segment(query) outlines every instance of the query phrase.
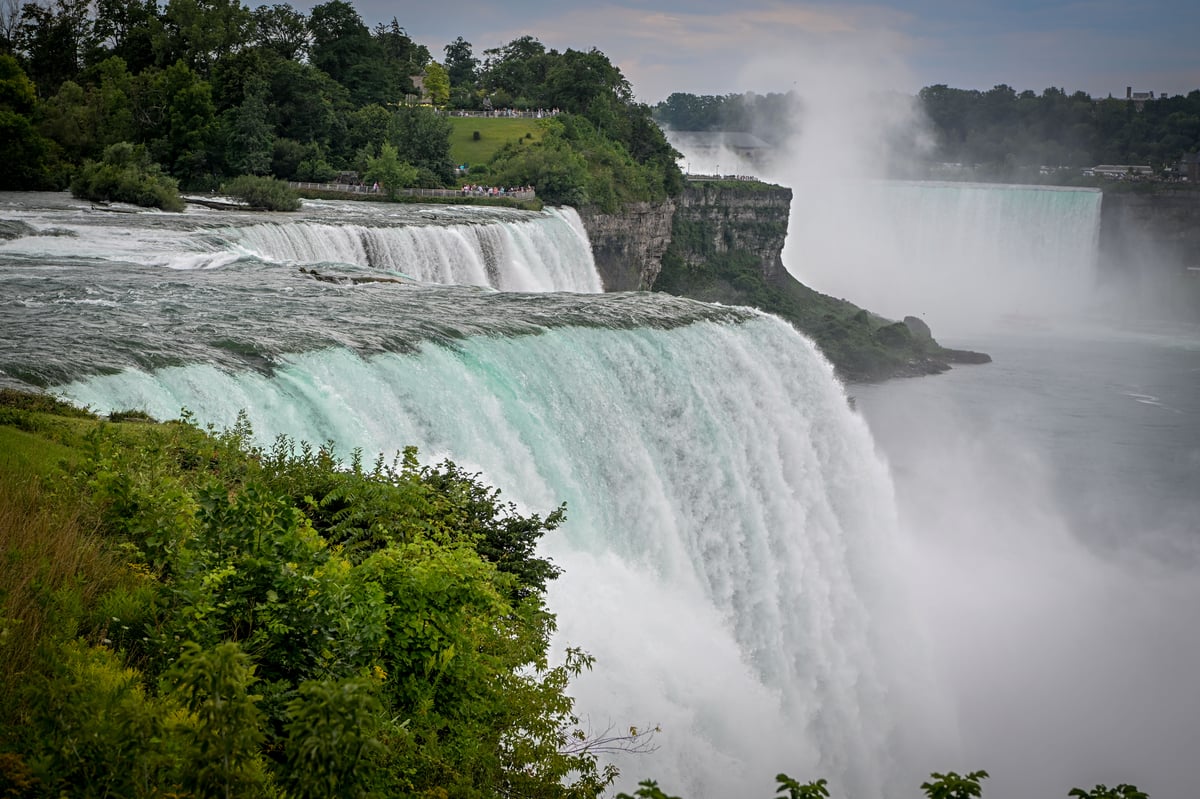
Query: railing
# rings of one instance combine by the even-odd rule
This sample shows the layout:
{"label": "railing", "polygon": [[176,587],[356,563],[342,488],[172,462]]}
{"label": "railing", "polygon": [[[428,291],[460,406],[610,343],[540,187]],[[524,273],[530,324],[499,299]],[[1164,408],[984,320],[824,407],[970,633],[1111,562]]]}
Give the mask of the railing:
{"label": "railing", "polygon": [[[520,200],[536,199],[536,190],[516,190],[493,194],[488,191],[465,191],[461,189],[425,188],[410,188],[398,190],[399,195],[413,197],[446,198],[462,197],[477,198],[508,198]],[[302,189],[364,195],[383,195],[384,191],[368,185],[303,182],[289,182],[289,186],[296,189]]]}

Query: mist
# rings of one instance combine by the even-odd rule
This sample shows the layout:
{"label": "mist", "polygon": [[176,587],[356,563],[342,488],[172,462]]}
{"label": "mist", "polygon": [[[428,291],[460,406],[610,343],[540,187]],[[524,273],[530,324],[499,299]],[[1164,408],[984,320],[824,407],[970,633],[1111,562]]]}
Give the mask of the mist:
{"label": "mist", "polygon": [[[797,113],[786,144],[769,163],[739,163],[733,153],[719,153],[723,173],[751,174],[792,188],[794,197],[784,263],[805,284],[889,317],[920,316],[945,344],[983,348],[1016,335],[1012,365],[992,364],[993,394],[956,393],[958,375],[852,388],[894,477],[902,556],[895,561],[915,611],[905,635],[927,655],[936,692],[894,697],[899,730],[896,796],[915,795],[931,771],[987,769],[984,797],[1065,796],[1070,788],[1132,782],[1158,799],[1193,795],[1192,752],[1200,736],[1200,698],[1193,686],[1200,660],[1197,502],[1157,489],[1156,452],[1186,482],[1200,467],[1189,388],[1178,383],[1180,406],[1165,405],[1142,385],[1173,380],[1174,366],[1138,363],[1136,353],[1118,370],[1105,359],[1130,339],[1109,323],[1155,316],[1172,297],[1155,278],[1156,248],[1148,243],[1137,250],[1142,271],[1121,279],[1098,271],[1100,193],[1086,190],[904,182],[931,139],[914,100],[885,92],[888,85],[905,85],[905,59],[884,35],[871,34],[857,46],[759,58],[745,69],[746,85],[762,85],[764,76],[792,77]],[[1033,377],[1016,407],[997,400],[1016,380],[1029,379],[1021,359],[1065,347],[1087,347],[1100,338],[1100,357],[1077,375],[1050,371],[1043,383]],[[1162,429],[1163,441],[1139,440],[1142,428],[1121,428],[1131,402],[1151,405],[1144,429]],[[1144,464],[1128,454],[1139,447],[1149,453]],[[1073,404],[1092,395],[1095,405]]]}

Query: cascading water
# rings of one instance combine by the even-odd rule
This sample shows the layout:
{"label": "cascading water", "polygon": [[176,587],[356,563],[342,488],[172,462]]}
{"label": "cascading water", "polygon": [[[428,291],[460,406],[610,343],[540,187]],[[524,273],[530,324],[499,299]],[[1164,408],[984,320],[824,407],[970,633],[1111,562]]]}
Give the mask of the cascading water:
{"label": "cascading water", "polygon": [[45,258],[86,256],[179,269],[217,268],[245,261],[307,265],[336,270],[357,267],[403,275],[421,282],[486,286],[505,291],[594,293],[603,290],[582,223],[573,208],[551,209],[535,213],[496,208],[461,207],[438,210],[359,203],[308,203],[296,214],[229,214],[194,208],[184,215],[107,213],[80,202],[47,195],[51,209],[5,208],[7,218],[25,223],[30,234],[0,246],[7,255]]}
{"label": "cascading water", "polygon": [[565,573],[551,593],[563,645],[582,646],[598,657],[599,667],[576,688],[593,726],[659,723],[663,750],[643,761],[620,762],[633,778],[642,770],[694,798],[766,791],[780,770],[825,776],[853,796],[882,795],[892,720],[879,670],[879,609],[888,591],[881,567],[895,547],[889,480],[860,418],[850,411],[827,363],[786,324],[765,316],[739,323],[698,322],[670,330],[566,327],[531,336],[476,336],[452,346],[423,344],[415,353],[361,357],[344,348],[287,356],[271,375],[194,365],[94,377],[57,388],[62,396],[103,411],[135,405],[164,418],[187,406],[203,422],[230,424],[241,408],[264,439],[280,434],[385,452],[416,443],[425,457],[448,457],[476,469],[528,508],[544,510],[565,499],[569,518],[563,537],[546,545]]}
{"label": "cascading water", "polygon": [[[387,454],[412,443],[430,460],[448,456],[483,476],[529,510],[544,511],[566,500],[569,522],[543,545],[566,572],[552,587],[550,602],[559,619],[558,650],[577,645],[597,656],[598,666],[574,686],[591,727],[661,724],[658,753],[619,761],[627,787],[647,776],[690,798],[770,793],[780,770],[807,780],[825,776],[844,796],[881,797],[891,778],[905,706],[923,679],[897,642],[913,629],[891,576],[902,553],[888,474],[862,421],[812,344],[772,316],[652,294],[500,294],[463,286],[325,283],[302,275],[290,264],[245,260],[212,269],[167,272],[107,251],[33,256],[26,237],[0,246],[6,274],[0,286],[0,378],[19,385],[40,385],[97,410],[139,408],[166,419],[187,408],[201,421],[228,425],[243,408],[264,442],[279,434]],[[122,230],[147,239],[162,215],[108,223],[114,242]],[[202,233],[232,228],[228,216],[212,215]],[[37,224],[66,228],[70,213]]]}
{"label": "cascading water", "polygon": [[937,331],[944,332],[1008,317],[1047,319],[1086,310],[1095,279],[1101,196],[1099,190],[985,184],[850,180],[795,192],[785,263],[804,282],[824,292],[849,299],[891,318],[919,314]]}

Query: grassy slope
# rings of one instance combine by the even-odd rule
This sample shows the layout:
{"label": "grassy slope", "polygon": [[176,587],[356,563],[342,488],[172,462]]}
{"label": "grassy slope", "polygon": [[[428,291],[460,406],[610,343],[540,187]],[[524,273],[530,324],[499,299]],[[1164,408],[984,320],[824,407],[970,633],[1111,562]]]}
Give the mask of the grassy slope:
{"label": "grassy slope", "polygon": [[[534,141],[540,141],[542,137],[541,120],[525,118],[476,118],[450,117],[453,130],[450,141],[450,155],[455,164],[486,164],[505,143],[522,139],[529,133]],[[477,130],[480,134],[480,139],[475,141],[472,134]]]}

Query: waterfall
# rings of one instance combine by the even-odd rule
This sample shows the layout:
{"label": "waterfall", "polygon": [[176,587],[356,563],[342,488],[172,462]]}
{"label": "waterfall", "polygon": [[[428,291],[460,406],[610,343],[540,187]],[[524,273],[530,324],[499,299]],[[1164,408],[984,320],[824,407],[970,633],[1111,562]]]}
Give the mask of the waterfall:
{"label": "waterfall", "polygon": [[602,290],[587,237],[574,208],[552,209],[530,221],[440,225],[368,226],[357,224],[297,223],[261,224],[219,232],[217,238],[227,245],[264,260],[306,263],[343,263],[400,273],[424,282],[487,286],[506,291],[546,292],[551,291],[597,292]]}
{"label": "waterfall", "polygon": [[34,195],[51,200],[41,207],[6,209],[6,217],[24,223],[32,234],[0,242],[0,256],[48,260],[90,258],[180,270],[219,269],[242,263],[315,267],[322,271],[358,273],[367,270],[403,275],[421,282],[489,287],[502,291],[595,293],[603,290],[584,227],[577,213],[571,208],[550,208],[540,212],[463,206],[444,209],[386,204],[310,202],[295,214],[253,214],[194,210],[182,215],[151,213],[107,214],[57,195]]}
{"label": "waterfall", "polygon": [[1095,278],[1102,193],[1093,189],[980,184],[886,181],[848,181],[802,187],[795,192],[785,263],[798,278],[819,290],[848,299],[890,318],[921,315],[939,332],[1012,317],[1048,319],[1087,311]]}
{"label": "waterfall", "polygon": [[59,387],[57,393],[98,410],[139,407],[158,417],[173,417],[185,406],[203,423],[230,424],[242,408],[264,442],[279,434],[387,453],[415,443],[426,460],[448,457],[482,475],[527,510],[545,511],[566,500],[568,521],[543,547],[566,572],[551,589],[550,602],[560,621],[556,647],[579,646],[597,656],[598,666],[574,685],[581,710],[593,727],[660,724],[659,752],[620,760],[624,787],[650,776],[674,793],[696,798],[770,794],[780,770],[807,779],[828,778],[840,796],[881,797],[889,780],[895,719],[892,693],[903,679],[902,657],[891,639],[908,626],[887,574],[895,568],[898,546],[890,479],[862,419],[852,411],[828,364],[809,341],[774,317],[755,315],[744,321],[698,321],[670,328],[565,326],[530,335],[481,335],[446,344],[425,343],[411,352],[364,355],[340,347],[286,356],[271,372],[229,371],[199,364],[88,377]]}

